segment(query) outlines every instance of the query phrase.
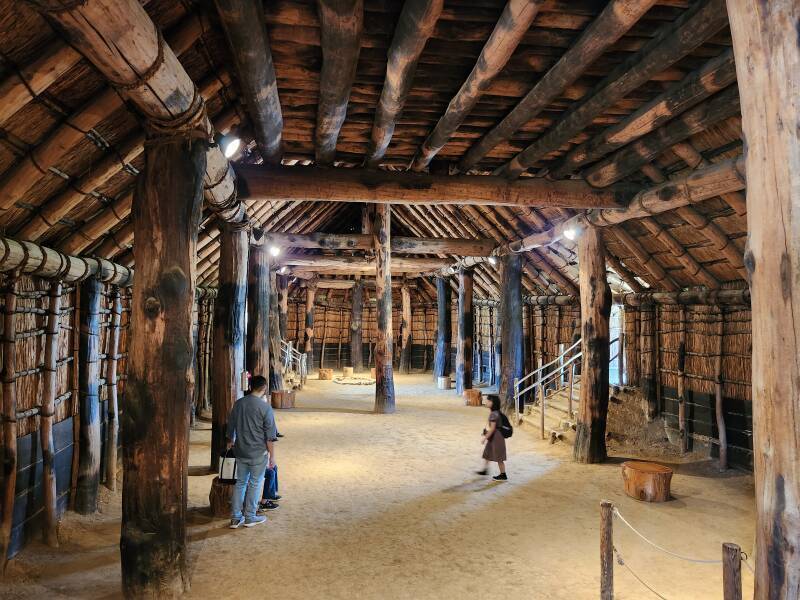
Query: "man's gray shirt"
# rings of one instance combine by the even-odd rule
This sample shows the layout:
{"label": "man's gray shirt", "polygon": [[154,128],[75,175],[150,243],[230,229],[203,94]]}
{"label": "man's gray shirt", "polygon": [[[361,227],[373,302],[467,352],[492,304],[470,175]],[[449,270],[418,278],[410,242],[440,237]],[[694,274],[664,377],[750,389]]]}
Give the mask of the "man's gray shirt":
{"label": "man's gray shirt", "polygon": [[235,439],[234,449],[236,457],[247,460],[257,460],[263,457],[267,452],[266,445],[267,441],[275,440],[277,436],[274,414],[271,405],[262,397],[250,394],[237,400],[232,408],[227,425],[227,433],[228,439]]}

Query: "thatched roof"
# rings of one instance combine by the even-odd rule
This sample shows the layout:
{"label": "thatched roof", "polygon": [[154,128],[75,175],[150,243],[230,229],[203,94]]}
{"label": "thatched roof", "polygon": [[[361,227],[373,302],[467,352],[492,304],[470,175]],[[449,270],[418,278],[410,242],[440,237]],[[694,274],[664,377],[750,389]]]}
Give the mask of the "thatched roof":
{"label": "thatched roof", "polygon": [[[6,237],[35,241],[76,254],[95,254],[131,266],[130,194],[138,171],[143,168],[141,116],[131,104],[108,97],[111,110],[86,132],[71,124],[104,94],[116,94],[96,68],[68,45],[58,28],[26,2],[0,0],[0,207],[0,224]],[[692,206],[692,215],[681,209],[604,228],[603,235],[615,268],[624,279],[661,289],[671,281],[678,287],[740,281],[744,271],[735,259],[742,254],[747,219],[730,199],[714,198]],[[506,4],[503,0],[447,0],[419,59],[410,90],[380,168],[405,171],[474,67]],[[546,0],[506,64],[438,154],[436,169],[455,169],[470,148],[498,124],[576,42],[608,3],[594,0]],[[265,3],[264,11],[283,117],[283,165],[313,165],[322,58],[318,9],[312,0],[281,0]],[[223,29],[211,3],[182,0],[153,0],[142,4],[205,97],[209,116],[219,130],[234,128],[247,140],[254,135]],[[657,3],[527,123],[470,168],[474,177],[489,174],[545,135],[597,91],[605,78],[643,49],[701,1],[667,0]],[[403,2],[366,0],[358,64],[332,168],[363,168],[386,74],[387,57]],[[392,229],[399,235],[435,237],[487,237],[502,242],[518,238],[568,218],[574,211],[560,208],[396,205]],[[599,112],[586,127],[530,165],[524,176],[545,177],[558,170],[567,152],[602,133],[730,49],[730,35],[725,25],[696,42],[696,47]],[[734,102],[723,118],[695,127],[658,152],[643,165],[616,181],[643,188],[660,179],[742,154],[741,131],[734,86],[726,90]],[[268,230],[299,232],[354,232],[360,229],[360,205],[347,203],[281,202],[247,202],[251,219]],[[529,264],[523,283],[529,294],[573,293],[578,280],[573,242],[565,241],[525,254]],[[203,283],[214,285],[218,224],[210,212],[200,233],[198,273]],[[496,295],[498,273],[490,264],[479,265],[476,292],[483,296]],[[37,152],[70,131],[74,134],[53,164],[37,165]],[[261,163],[255,143],[250,143],[236,162]],[[33,77],[38,65],[56,55],[50,77]],[[70,208],[53,220],[47,210],[55,203]],[[430,286],[417,287],[423,299],[432,298]],[[586,163],[572,175],[591,173],[592,163]],[[680,116],[662,122],[656,133],[673,125]],[[725,89],[696,106],[725,94]]]}

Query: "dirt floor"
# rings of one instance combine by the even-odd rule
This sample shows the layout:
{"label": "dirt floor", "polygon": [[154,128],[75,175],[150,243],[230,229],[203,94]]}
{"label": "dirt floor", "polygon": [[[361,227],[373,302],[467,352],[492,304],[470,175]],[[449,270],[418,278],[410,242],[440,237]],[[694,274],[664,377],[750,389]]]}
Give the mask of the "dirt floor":
{"label": "dirt floor", "polygon": [[[298,396],[297,409],[278,411],[278,424],[285,435],[277,447],[282,499],[280,510],[270,513],[269,523],[252,529],[229,530],[225,520],[212,520],[206,511],[211,478],[201,466],[208,463],[210,431],[193,431],[190,460],[191,598],[354,599],[433,599],[498,597],[505,599],[596,599],[599,595],[599,500],[612,500],[623,515],[645,535],[670,550],[701,559],[718,559],[723,541],[737,542],[749,553],[753,540],[753,477],[737,470],[719,476],[710,462],[676,464],[672,486],[674,501],[658,505],[637,502],[623,495],[618,456],[604,466],[573,465],[568,446],[541,441],[533,430],[519,429],[509,441],[509,482],[497,483],[474,474],[481,453],[480,434],[488,409],[466,407],[454,391],[436,391],[428,375],[396,376],[398,411],[392,415],[372,415],[373,388],[312,380]],[[106,494],[102,513],[87,519],[68,513],[62,527],[62,547],[55,552],[38,543],[29,545],[12,563],[0,590],[0,598],[111,598],[119,596],[118,540],[120,505],[118,494]],[[613,538],[627,565],[668,599],[722,598],[721,566],[686,563],[652,549],[617,521]],[[621,565],[614,565],[617,599],[655,598]],[[752,597],[752,577],[744,570],[745,597]]]}

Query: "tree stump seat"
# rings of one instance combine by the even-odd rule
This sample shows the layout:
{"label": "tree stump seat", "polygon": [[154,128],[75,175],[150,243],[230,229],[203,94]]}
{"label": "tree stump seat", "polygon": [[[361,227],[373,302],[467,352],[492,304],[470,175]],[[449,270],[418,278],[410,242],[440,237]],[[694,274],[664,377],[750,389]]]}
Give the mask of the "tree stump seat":
{"label": "tree stump seat", "polygon": [[463,395],[465,398],[465,404],[468,406],[482,406],[482,394],[480,390],[476,389],[468,389],[463,391]]}
{"label": "tree stump seat", "polygon": [[651,462],[641,461],[627,461],[622,464],[622,473],[625,493],[635,499],[650,502],[667,502],[670,498],[670,486],[673,470],[666,466]]}
{"label": "tree stump seat", "polygon": [[279,409],[294,408],[295,404],[295,390],[277,390],[272,392],[271,393],[271,404],[274,409]]}
{"label": "tree stump seat", "polygon": [[209,495],[209,499],[211,511],[214,517],[223,518],[230,517],[231,511],[231,494],[235,485],[221,483],[218,476],[213,479]]}
{"label": "tree stump seat", "polygon": [[333,380],[333,368],[320,368],[319,371],[319,377],[318,375],[319,380]]}

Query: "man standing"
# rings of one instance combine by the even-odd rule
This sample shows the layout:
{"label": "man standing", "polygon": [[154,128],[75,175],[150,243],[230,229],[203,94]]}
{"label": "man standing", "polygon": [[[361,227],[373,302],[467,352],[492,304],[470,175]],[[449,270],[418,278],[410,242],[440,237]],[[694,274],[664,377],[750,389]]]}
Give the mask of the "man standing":
{"label": "man standing", "polygon": [[227,426],[228,447],[234,447],[237,465],[237,480],[232,496],[232,508],[230,528],[235,529],[242,525],[252,527],[267,521],[266,517],[256,513],[266,468],[275,466],[273,441],[276,437],[276,429],[273,411],[269,403],[264,400],[268,390],[268,382],[264,376],[254,376],[251,380],[251,388],[249,394],[237,400],[230,413]]}

